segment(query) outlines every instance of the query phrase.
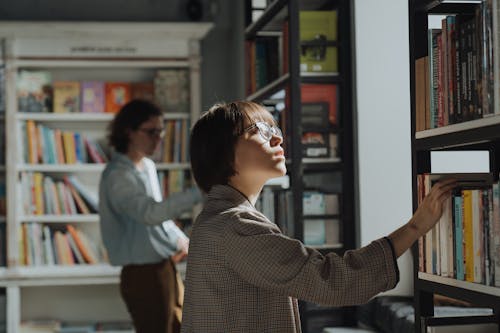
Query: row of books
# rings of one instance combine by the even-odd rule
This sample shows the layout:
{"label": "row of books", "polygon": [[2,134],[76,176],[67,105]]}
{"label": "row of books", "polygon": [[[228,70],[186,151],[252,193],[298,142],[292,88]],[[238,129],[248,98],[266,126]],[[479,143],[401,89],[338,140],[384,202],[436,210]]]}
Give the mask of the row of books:
{"label": "row of books", "polygon": [[188,119],[183,119],[179,120],[169,120],[165,121],[165,135],[159,146],[152,157],[155,162],[164,163],[181,163],[189,161],[189,147],[188,142],[190,133],[189,124],[190,123]]}
{"label": "row of books", "polygon": [[158,172],[160,187],[161,192],[164,198],[167,198],[170,194],[183,191],[191,186],[191,179],[190,172],[186,170],[170,170],[168,171],[164,171]]}
{"label": "row of books", "polygon": [[[428,273],[486,285],[500,287],[500,184],[495,182],[492,186],[483,188],[471,189],[466,188],[455,191],[451,197],[444,203],[443,214],[437,225],[419,240],[419,270]],[[431,185],[430,175],[418,175],[419,201],[429,192]]]}
{"label": "row of books", "polygon": [[22,211],[27,215],[64,215],[87,214],[96,213],[98,208],[96,198],[85,189],[75,176],[65,176],[61,179],[57,180],[38,172],[22,172],[20,176],[20,188],[22,199]]}
{"label": "row of books", "polygon": [[23,112],[45,112],[66,113],[70,112],[99,113],[105,112],[114,113],[118,112],[124,104],[135,98],[145,99],[156,103],[166,112],[183,112],[188,113],[190,109],[190,97],[189,72],[185,69],[165,69],[156,71],[153,81],[147,82],[115,82],[93,81],[64,81],[52,80],[52,73],[47,70],[20,70],[18,74],[17,87],[18,111]]}
{"label": "row of books", "polygon": [[52,129],[44,125],[28,119],[26,122],[21,122],[21,131],[24,141],[23,150],[24,162],[32,164],[60,164],[91,163],[105,163],[108,159],[100,145],[92,139],[78,132],[66,131],[59,129]]}
{"label": "row of books", "polygon": [[494,53],[498,52],[494,46],[492,5],[492,1],[483,1],[476,9],[474,15],[448,15],[442,20],[441,29],[428,29],[428,56],[417,60],[415,65],[416,81],[416,91],[417,131],[445,126],[451,124],[472,120],[499,113],[499,108],[494,106],[500,102],[495,100],[494,81],[495,74]]}
{"label": "row of books", "polygon": [[54,265],[96,264],[105,260],[106,256],[102,247],[97,244],[81,230],[71,225],[62,226],[53,226],[45,225],[38,223],[30,222],[28,223],[23,223],[20,228],[20,244],[19,248],[21,265],[31,266]]}

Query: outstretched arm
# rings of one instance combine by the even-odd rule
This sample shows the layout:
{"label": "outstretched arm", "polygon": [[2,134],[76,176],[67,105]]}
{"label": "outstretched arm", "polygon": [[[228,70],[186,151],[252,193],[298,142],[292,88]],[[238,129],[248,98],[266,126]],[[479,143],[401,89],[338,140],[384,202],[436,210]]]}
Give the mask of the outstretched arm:
{"label": "outstretched arm", "polygon": [[394,247],[396,257],[401,256],[405,251],[411,247],[413,243],[430,230],[439,220],[443,211],[443,202],[450,197],[452,189],[457,185],[455,179],[449,179],[438,182],[433,186],[420,205],[408,223],[407,223],[389,235]]}

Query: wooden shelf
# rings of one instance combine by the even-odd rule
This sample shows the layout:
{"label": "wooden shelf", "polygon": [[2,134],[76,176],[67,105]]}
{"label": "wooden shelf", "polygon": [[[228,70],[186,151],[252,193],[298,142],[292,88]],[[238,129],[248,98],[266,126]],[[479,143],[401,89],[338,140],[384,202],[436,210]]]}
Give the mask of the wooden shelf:
{"label": "wooden shelf", "polygon": [[415,148],[418,150],[425,150],[467,145],[496,140],[500,140],[500,115],[496,115],[483,118],[437,128],[418,132],[415,133]]}
{"label": "wooden shelf", "polygon": [[6,268],[2,273],[0,281],[0,286],[8,286],[12,285],[19,286],[50,286],[73,285],[111,284],[118,284],[121,267],[114,267],[107,264],[98,264],[96,265],[83,265],[61,266],[56,265],[52,266],[29,266],[22,267]]}
{"label": "wooden shelf", "polygon": [[38,172],[49,172],[62,173],[85,172],[101,172],[104,170],[105,164],[99,163],[92,164],[91,162],[87,164],[23,164],[17,165],[17,171]]}
{"label": "wooden shelf", "polygon": [[75,214],[73,215],[28,215],[20,216],[19,219],[22,222],[29,222],[50,223],[95,223],[99,222],[99,214]]}
{"label": "wooden shelf", "polygon": [[[270,23],[276,20],[280,17],[284,17],[284,15],[278,14],[285,9],[288,2],[287,0],[276,0],[270,4],[265,10],[258,20],[249,25],[245,30],[245,38],[250,39],[255,38],[258,33],[263,30],[267,30],[264,28],[271,25]],[[277,27],[272,26],[270,30],[277,30]]]}
{"label": "wooden shelf", "polygon": [[[115,114],[109,113],[36,113],[18,112],[16,115],[18,120],[31,120],[43,122],[109,122],[114,118]],[[186,113],[164,113],[164,119],[188,119],[190,115]]]}
{"label": "wooden shelf", "polygon": [[254,101],[258,102],[264,99],[269,97],[279,90],[283,89],[288,82],[291,76],[287,73],[265,86],[260,89],[246,98],[249,101]]}
{"label": "wooden shelf", "polygon": [[482,2],[479,0],[428,0],[426,1],[421,1],[421,6],[419,3],[419,10],[430,13],[435,14],[454,14],[459,13],[463,14],[468,13],[473,13],[475,6]]}

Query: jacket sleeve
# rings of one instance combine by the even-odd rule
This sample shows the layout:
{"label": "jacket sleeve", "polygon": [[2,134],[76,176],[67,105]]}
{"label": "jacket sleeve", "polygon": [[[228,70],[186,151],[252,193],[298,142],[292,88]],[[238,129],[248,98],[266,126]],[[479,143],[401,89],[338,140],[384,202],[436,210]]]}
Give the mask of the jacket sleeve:
{"label": "jacket sleeve", "polygon": [[300,241],[284,236],[275,225],[268,221],[259,221],[253,215],[247,216],[242,214],[234,217],[235,223],[229,223],[224,235],[225,251],[225,257],[227,265],[249,283],[253,284],[261,288],[271,289],[296,298],[330,306],[345,306],[365,303],[378,293],[393,288],[397,283],[397,267],[387,239],[378,239],[367,246],[357,250],[347,251],[343,257],[331,253],[324,255],[313,249],[304,246]]}
{"label": "jacket sleeve", "polygon": [[147,195],[144,185],[133,174],[119,170],[115,170],[106,175],[105,185],[107,186],[108,199],[112,209],[119,213],[127,215],[135,220],[139,221],[148,225],[156,225],[161,223],[166,220],[173,219],[192,208],[192,206],[201,200],[201,195],[197,189],[192,188],[184,192],[170,194],[167,199],[157,203],[153,198]]}

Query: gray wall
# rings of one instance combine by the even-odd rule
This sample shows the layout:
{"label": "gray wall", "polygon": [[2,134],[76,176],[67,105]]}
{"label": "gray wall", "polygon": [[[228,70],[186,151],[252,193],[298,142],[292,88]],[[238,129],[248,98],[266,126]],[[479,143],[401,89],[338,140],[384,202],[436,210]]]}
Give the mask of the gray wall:
{"label": "gray wall", "polygon": [[[224,0],[201,0],[203,11],[202,21],[212,21],[215,25],[213,29],[202,43],[203,60],[202,65],[202,106],[204,111],[216,101],[238,99],[243,97],[243,41],[244,1]],[[0,20],[66,21],[189,21],[186,9],[187,0],[84,0],[1,0],[0,5]]]}

